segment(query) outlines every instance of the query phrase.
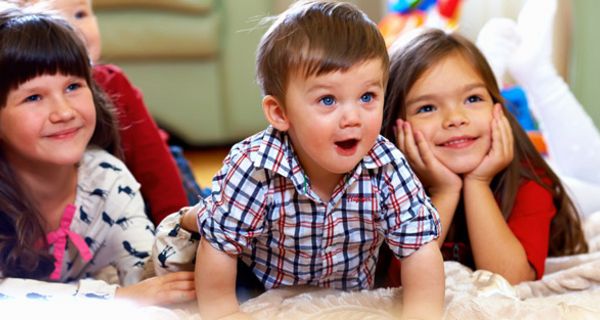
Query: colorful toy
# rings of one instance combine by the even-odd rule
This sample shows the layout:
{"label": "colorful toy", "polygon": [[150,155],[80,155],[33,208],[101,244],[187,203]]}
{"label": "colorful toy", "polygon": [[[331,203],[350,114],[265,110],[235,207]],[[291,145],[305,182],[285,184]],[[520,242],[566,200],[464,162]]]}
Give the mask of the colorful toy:
{"label": "colorful toy", "polygon": [[383,17],[379,24],[380,31],[383,35],[388,48],[398,36],[404,33],[421,26],[426,26],[452,30],[457,28],[457,23],[460,4],[462,0],[387,0],[389,14]]}

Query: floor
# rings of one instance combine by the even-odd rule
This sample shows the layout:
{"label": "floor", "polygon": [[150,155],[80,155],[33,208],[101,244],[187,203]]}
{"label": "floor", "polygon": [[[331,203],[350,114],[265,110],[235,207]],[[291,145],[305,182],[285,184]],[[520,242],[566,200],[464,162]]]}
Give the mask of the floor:
{"label": "floor", "polygon": [[217,147],[185,150],[184,154],[190,163],[192,170],[197,181],[201,187],[210,187],[213,175],[221,168],[222,161],[227,154],[230,148],[228,145],[224,147]]}

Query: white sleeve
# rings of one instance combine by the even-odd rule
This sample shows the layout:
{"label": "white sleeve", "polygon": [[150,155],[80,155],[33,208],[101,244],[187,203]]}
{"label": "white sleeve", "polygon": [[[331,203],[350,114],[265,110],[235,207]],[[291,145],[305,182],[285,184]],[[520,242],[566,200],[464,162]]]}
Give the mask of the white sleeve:
{"label": "white sleeve", "polygon": [[199,235],[191,233],[181,227],[180,220],[184,213],[189,210],[193,210],[198,211],[199,205],[183,208],[178,212],[171,214],[163,219],[157,228],[156,233],[156,239],[152,251],[152,260],[156,275],[162,275],[170,272],[183,271],[193,271],[196,252],[199,241]]}
{"label": "white sleeve", "polygon": [[83,279],[76,282],[68,283],[47,282],[38,280],[14,278],[5,278],[0,281],[0,299],[16,298],[44,299],[66,297],[80,297],[93,298],[110,299],[114,298],[115,293],[118,286],[109,284],[103,281],[88,279]]}

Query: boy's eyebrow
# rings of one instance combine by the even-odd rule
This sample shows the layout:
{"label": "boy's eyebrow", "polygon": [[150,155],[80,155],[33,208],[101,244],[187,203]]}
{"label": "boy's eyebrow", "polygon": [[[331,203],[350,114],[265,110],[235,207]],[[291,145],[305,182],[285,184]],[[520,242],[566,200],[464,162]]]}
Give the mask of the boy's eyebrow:
{"label": "boy's eyebrow", "polygon": [[[432,93],[434,94],[429,94],[421,95],[417,97],[412,99],[408,99],[404,105],[408,106],[417,102],[425,100],[429,100],[433,99],[438,96],[443,95],[444,94],[438,94]],[[466,92],[478,88],[483,88],[485,89],[486,87],[484,83],[471,83],[473,84],[468,84],[462,87],[463,88],[456,91],[461,92],[459,93]]]}
{"label": "boy's eyebrow", "polygon": [[[321,89],[330,89],[338,87],[338,85],[336,84],[332,84],[329,82],[324,82],[322,83],[318,83],[313,85],[308,88],[308,91],[311,91]],[[364,83],[365,87],[372,87],[374,86],[379,87],[383,87],[383,81],[381,79],[377,80],[367,81]]]}

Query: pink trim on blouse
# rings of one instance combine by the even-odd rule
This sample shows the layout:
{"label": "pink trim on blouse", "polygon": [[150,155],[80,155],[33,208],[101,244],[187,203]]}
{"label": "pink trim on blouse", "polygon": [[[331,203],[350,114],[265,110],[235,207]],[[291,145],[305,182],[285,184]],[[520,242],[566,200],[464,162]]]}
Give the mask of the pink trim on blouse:
{"label": "pink trim on blouse", "polygon": [[92,253],[82,237],[78,234],[70,230],[70,226],[77,208],[73,204],[69,204],[65,209],[58,229],[47,234],[47,241],[49,245],[54,245],[55,268],[53,272],[50,276],[50,279],[55,280],[59,280],[61,276],[62,266],[68,237],[78,250],[81,255],[85,263],[92,259]]}

